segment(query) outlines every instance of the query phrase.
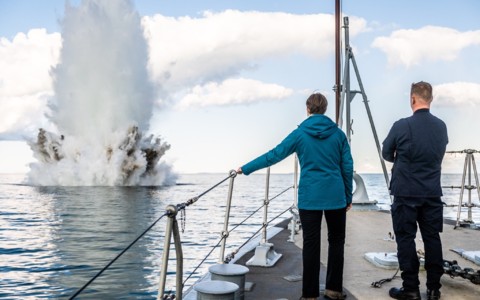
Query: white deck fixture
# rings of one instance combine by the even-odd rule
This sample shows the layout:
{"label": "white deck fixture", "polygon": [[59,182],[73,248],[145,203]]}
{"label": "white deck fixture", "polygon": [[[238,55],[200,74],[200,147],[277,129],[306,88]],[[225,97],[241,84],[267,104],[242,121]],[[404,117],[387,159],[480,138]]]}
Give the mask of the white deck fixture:
{"label": "white deck fixture", "polygon": [[254,256],[249,260],[247,261],[246,266],[255,266],[270,267],[274,266],[277,261],[283,256],[275,252],[273,243],[262,243],[256,247]]}
{"label": "white deck fixture", "polygon": [[[378,267],[386,269],[396,269],[399,267],[397,253],[395,252],[369,252],[364,254],[364,256],[366,260]],[[424,271],[424,259],[420,257],[420,269]]]}

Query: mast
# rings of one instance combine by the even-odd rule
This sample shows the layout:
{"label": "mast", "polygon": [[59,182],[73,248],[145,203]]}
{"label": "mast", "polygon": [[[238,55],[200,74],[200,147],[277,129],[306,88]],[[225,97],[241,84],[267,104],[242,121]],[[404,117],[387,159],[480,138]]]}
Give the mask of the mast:
{"label": "mast", "polygon": [[334,88],[335,94],[335,100],[336,116],[335,120],[338,125],[340,114],[341,89],[342,90],[340,83],[341,79],[341,59],[340,36],[340,0],[335,0],[335,84]]}

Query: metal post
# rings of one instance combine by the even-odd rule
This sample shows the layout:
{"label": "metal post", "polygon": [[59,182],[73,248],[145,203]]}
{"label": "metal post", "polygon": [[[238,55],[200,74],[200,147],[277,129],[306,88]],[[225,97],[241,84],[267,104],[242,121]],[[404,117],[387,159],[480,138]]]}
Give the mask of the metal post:
{"label": "metal post", "polygon": [[[339,111],[339,117],[337,121],[337,125],[341,128],[343,127],[343,109],[347,102],[350,103],[351,99],[350,98],[350,83],[349,66],[350,56],[351,50],[349,44],[349,38],[348,23],[349,25],[348,17],[344,17],[345,40],[345,57],[344,62],[345,60],[344,71],[344,76],[343,80],[340,106]],[[348,118],[346,122],[351,122]],[[349,138],[348,140],[349,144],[350,142]]]}
{"label": "metal post", "polygon": [[[387,188],[389,188],[389,178],[385,163],[381,154],[381,149],[378,137],[369,106],[367,96],[364,89],[358,68],[355,59],[354,55],[349,44],[348,17],[344,17],[345,39],[345,60],[344,87],[341,108],[346,107],[346,135],[350,144],[351,124],[351,116],[350,103],[355,95],[355,93],[361,93],[368,117],[376,145],[378,154],[382,168]],[[360,90],[361,91],[350,91],[350,75],[349,64],[351,60]],[[339,123],[341,127],[342,122]]]}
{"label": "metal post", "polygon": [[351,102],[356,93],[351,94],[350,79],[350,61],[353,54],[349,42],[349,22],[348,17],[344,17],[345,39],[345,70],[344,76],[345,80],[344,87],[345,85],[345,103],[346,125],[345,129],[348,141],[351,146],[351,131],[352,133],[351,124],[352,124],[351,117]]}
{"label": "metal post", "polygon": [[298,157],[295,153],[294,160],[294,182],[293,186],[294,192],[294,204],[298,209]]}
{"label": "metal post", "polygon": [[229,234],[228,231],[229,218],[230,214],[231,203],[233,191],[234,179],[236,175],[237,174],[235,170],[231,170],[229,173],[231,177],[230,177],[228,194],[227,199],[225,216],[224,223],[224,227],[222,233],[222,239],[219,259],[218,263],[224,263],[224,256],[225,250],[226,240]]}
{"label": "metal post", "polygon": [[269,190],[270,170],[268,167],[266,177],[266,185],[265,196],[264,205],[265,203],[262,231],[262,237],[261,241],[257,247],[256,247],[254,256],[249,260],[246,263],[247,266],[257,266],[270,267],[274,266],[276,262],[280,259],[282,255],[275,252],[273,243],[267,243],[267,226],[268,224],[267,219],[269,199]]}
{"label": "metal post", "polygon": [[269,189],[270,171],[270,167],[267,168],[266,179],[265,195],[264,204],[264,215],[263,220],[262,239],[262,243],[267,243],[267,231],[268,219],[267,221],[268,215],[269,193]]}
{"label": "metal post", "polygon": [[460,196],[459,201],[457,215],[457,219],[456,224],[454,228],[458,227],[460,224],[460,216],[463,198],[463,196],[465,185],[465,180],[467,167],[468,161],[468,153],[465,158],[464,167],[462,177]]}
{"label": "metal post", "polygon": [[335,3],[335,89],[334,87],[335,93],[335,98],[336,118],[335,120],[338,125],[340,114],[340,102],[341,90],[340,81],[341,76],[340,71],[341,67],[341,63],[340,59],[341,53],[340,44],[341,46],[340,35],[340,17],[341,13],[340,4],[340,0],[336,0]]}
{"label": "metal post", "polygon": [[178,223],[175,217],[173,224],[173,234],[176,253],[176,295],[175,299],[182,300],[183,296],[183,254],[180,237]]}
{"label": "metal post", "polygon": [[[474,155],[474,153],[480,153],[479,151],[472,149],[467,149],[459,151],[448,151],[445,153],[465,153],[465,158],[463,170],[462,175],[461,186],[451,186],[451,188],[460,188],[460,195],[458,204],[457,213],[456,223],[453,229],[455,229],[463,223],[468,224],[472,227],[476,227],[472,217],[472,207],[477,207],[477,205],[472,203],[471,194],[471,189],[477,189],[477,194],[480,201],[480,187],[476,165]],[[461,209],[464,205],[463,204],[463,195],[466,188],[468,191],[468,203],[466,204],[468,217],[462,222],[460,221],[461,213]],[[472,167],[473,169],[473,175],[475,180],[476,186],[472,185]],[[465,182],[468,177],[468,183],[466,186]],[[468,169],[468,175],[466,174]]]}
{"label": "metal post", "polygon": [[354,57],[352,53],[352,61],[355,71],[357,78],[358,83],[360,88],[363,99],[364,104],[366,109],[369,120],[376,145],[377,149],[377,152],[380,160],[384,175],[387,186],[388,188],[389,186],[389,180],[388,173],[386,167],[385,162],[382,157],[381,153],[381,149],[378,137],[369,106],[367,96],[364,90],[363,85],[361,80],[356,62]]}
{"label": "metal post", "polygon": [[471,183],[471,177],[472,159],[473,155],[474,154],[470,153],[468,154],[467,154],[469,162],[468,165],[468,207],[467,218],[467,222],[472,223],[473,223],[472,216],[472,209],[471,203],[472,205],[471,196],[471,191],[473,187]]}
{"label": "metal post", "polygon": [[472,155],[472,164],[474,172],[474,175],[476,183],[477,194],[479,201],[480,199],[480,188],[478,174],[477,172],[475,160],[473,154]]}
{"label": "metal post", "polygon": [[292,216],[290,224],[290,228],[291,230],[289,239],[286,241],[291,242],[295,242],[295,235],[297,232],[297,222],[299,217],[298,214],[298,158],[296,154],[294,156],[294,181],[293,185],[294,195],[294,203],[290,209]]}
{"label": "metal post", "polygon": [[169,256],[170,245],[172,233],[172,229],[174,226],[175,219],[177,212],[177,208],[172,205],[167,205],[166,209],[168,217],[166,226],[163,252],[162,263],[157,300],[161,300],[163,299],[165,287]]}

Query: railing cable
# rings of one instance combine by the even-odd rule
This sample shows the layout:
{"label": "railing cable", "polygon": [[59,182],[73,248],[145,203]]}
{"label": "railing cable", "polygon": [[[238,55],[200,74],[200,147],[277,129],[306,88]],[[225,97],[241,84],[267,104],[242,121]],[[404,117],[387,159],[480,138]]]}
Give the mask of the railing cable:
{"label": "railing cable", "polygon": [[[209,252],[207,254],[202,260],[187,277],[183,282],[184,287],[186,283],[191,277],[210,256],[213,252],[227,236],[223,235],[222,236],[215,246],[213,246]],[[236,229],[238,227],[242,225],[250,218],[262,208],[266,205],[264,204],[254,211],[241,222],[228,231],[228,233],[230,233]],[[294,186],[290,186],[275,196],[270,199],[270,201],[273,200],[283,194],[287,191],[293,187]],[[249,241],[256,236],[261,229],[263,229],[263,226],[253,234],[253,236],[248,239],[243,245],[239,247],[239,249],[242,247]],[[282,212],[279,216],[283,214],[291,208],[289,207],[288,209]],[[226,181],[230,176],[224,180],[222,181]]]}
{"label": "railing cable", "polygon": [[[230,230],[228,231],[230,232],[234,231],[236,228],[242,225],[250,218],[261,209],[265,206],[265,202],[264,204],[259,207],[259,208],[254,211],[246,218],[235,226]],[[290,186],[275,196],[269,199],[269,201],[271,201],[280,196],[290,189],[294,187],[292,186]]]}
{"label": "railing cable", "polygon": [[251,237],[247,239],[244,243],[237,248],[237,250],[233,251],[228,255],[227,256],[227,260],[229,261],[234,258],[235,254],[243,247],[249,242],[253,239],[258,236],[259,232],[266,226],[279,217],[284,214],[292,208],[290,207],[288,208],[279,214],[271,220],[264,225],[262,223],[262,225],[257,231],[253,233]]}
{"label": "railing cable", "polygon": [[292,208],[290,207],[288,208],[279,214],[275,217],[270,220],[267,224],[267,225],[269,224],[278,218],[282,215],[284,214]]}
{"label": "railing cable", "polygon": [[92,278],[74,294],[68,299],[73,299],[77,296],[87,287],[97,278],[107,269],[119,258],[128,250],[141,238],[159,221],[169,213],[165,213],[161,216],[154,222],[141,234],[123,250],[111,261],[103,268]]}
{"label": "railing cable", "polygon": [[217,187],[229,179],[236,176],[237,174],[235,170],[231,170],[228,176],[217,183],[202,193],[195,197],[191,198],[185,202],[177,205],[178,210],[182,210],[196,202],[203,196]]}
{"label": "railing cable", "polygon": [[[140,235],[123,250],[111,261],[103,268],[92,278],[74,294],[68,299],[73,299],[77,296],[97,278],[106,270],[119,258],[127,251],[141,238],[154,226],[158,223],[161,219],[169,214],[168,211],[161,216],[154,222]],[[183,203],[177,204],[177,208],[179,211],[184,209],[188,206],[196,202],[203,196],[220,185],[228,179],[237,175],[236,171],[233,170],[229,172],[229,176],[222,180],[205,191],[197,196],[190,199]],[[219,241],[221,242],[223,238]]]}
{"label": "railing cable", "polygon": [[185,285],[185,284],[191,277],[199,268],[213,252],[220,244],[222,242],[225,237],[226,236],[222,236],[216,245],[212,247],[212,248],[210,251],[202,260],[195,268],[187,277],[183,282],[184,287]]}

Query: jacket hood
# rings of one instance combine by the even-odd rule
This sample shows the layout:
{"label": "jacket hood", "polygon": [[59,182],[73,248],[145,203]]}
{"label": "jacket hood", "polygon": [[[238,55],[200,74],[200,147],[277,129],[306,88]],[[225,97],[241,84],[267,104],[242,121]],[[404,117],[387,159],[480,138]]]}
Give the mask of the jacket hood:
{"label": "jacket hood", "polygon": [[310,116],[299,125],[299,129],[312,136],[316,137],[320,139],[324,139],[336,132],[338,128],[337,124],[333,122],[330,118],[321,114],[314,114]]}

